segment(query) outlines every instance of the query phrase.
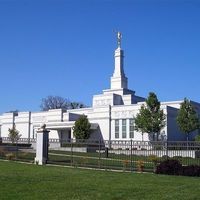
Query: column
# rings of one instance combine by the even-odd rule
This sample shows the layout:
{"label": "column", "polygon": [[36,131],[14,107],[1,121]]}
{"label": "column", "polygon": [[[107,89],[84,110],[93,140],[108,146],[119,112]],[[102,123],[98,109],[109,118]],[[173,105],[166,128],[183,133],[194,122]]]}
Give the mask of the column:
{"label": "column", "polygon": [[44,125],[39,129],[37,131],[36,148],[36,152],[35,163],[39,165],[42,165],[47,163],[48,155],[48,146],[49,132],[46,128],[46,125]]}

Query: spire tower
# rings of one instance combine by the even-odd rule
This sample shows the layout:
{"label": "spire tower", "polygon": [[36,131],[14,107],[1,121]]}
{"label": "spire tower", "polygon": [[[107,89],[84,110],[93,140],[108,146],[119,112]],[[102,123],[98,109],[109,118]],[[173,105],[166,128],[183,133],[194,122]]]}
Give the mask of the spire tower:
{"label": "spire tower", "polygon": [[127,89],[127,77],[125,76],[123,67],[124,61],[123,63],[124,57],[124,52],[121,48],[121,42],[122,34],[119,32],[117,32],[117,44],[118,46],[116,50],[115,51],[115,67],[113,75],[111,78],[111,89]]}

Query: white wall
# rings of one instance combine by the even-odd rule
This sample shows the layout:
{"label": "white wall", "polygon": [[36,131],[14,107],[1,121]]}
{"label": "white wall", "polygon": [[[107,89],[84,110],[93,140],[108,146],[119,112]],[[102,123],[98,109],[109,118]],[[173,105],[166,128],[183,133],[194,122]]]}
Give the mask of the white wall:
{"label": "white wall", "polygon": [[9,128],[13,128],[14,122],[14,113],[4,113],[1,118],[1,124],[2,122],[1,131],[1,137],[8,137],[8,130]]}
{"label": "white wall", "polygon": [[15,117],[15,122],[16,128],[19,132],[19,133],[21,136],[21,138],[29,138],[30,136],[30,121],[31,113],[29,112],[20,112],[19,111],[18,116]]}

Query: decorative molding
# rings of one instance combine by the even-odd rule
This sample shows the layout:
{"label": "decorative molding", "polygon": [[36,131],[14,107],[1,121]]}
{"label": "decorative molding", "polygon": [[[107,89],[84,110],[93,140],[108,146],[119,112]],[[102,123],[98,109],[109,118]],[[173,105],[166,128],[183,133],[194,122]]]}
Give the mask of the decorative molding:
{"label": "decorative molding", "polygon": [[94,102],[94,106],[102,106],[111,105],[112,102],[111,99],[105,99],[101,100],[95,100]]}
{"label": "decorative molding", "polygon": [[116,111],[114,112],[113,113],[113,117],[116,118],[130,118],[134,117],[134,111]]}
{"label": "decorative molding", "polygon": [[32,121],[35,122],[47,122],[47,121],[46,117],[42,116],[35,116],[37,117],[32,117]]}

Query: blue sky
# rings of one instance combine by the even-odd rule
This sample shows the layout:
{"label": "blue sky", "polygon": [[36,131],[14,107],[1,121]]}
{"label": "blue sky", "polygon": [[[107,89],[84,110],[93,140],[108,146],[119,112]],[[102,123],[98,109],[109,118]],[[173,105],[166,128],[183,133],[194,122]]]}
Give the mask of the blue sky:
{"label": "blue sky", "polygon": [[68,98],[73,101],[80,101],[90,106],[93,94],[100,94],[102,90],[110,87],[110,80],[114,67],[114,60],[113,56],[116,45],[116,36],[114,30],[119,30],[123,33],[122,47],[125,52],[125,72],[128,79],[129,88],[135,90],[137,95],[147,96],[150,91],[155,91],[161,101],[179,100],[185,97],[200,102],[200,89],[199,85],[200,65],[200,1],[167,0],[73,0],[0,0],[0,84],[1,88],[0,113],[17,109],[21,111],[35,111],[39,110],[41,99],[49,95],[56,95]]}

